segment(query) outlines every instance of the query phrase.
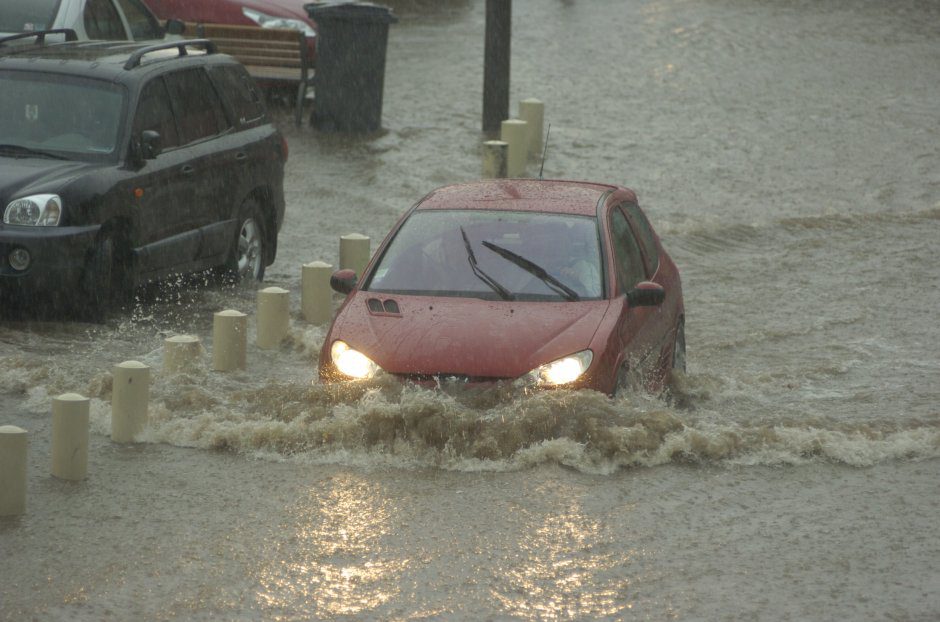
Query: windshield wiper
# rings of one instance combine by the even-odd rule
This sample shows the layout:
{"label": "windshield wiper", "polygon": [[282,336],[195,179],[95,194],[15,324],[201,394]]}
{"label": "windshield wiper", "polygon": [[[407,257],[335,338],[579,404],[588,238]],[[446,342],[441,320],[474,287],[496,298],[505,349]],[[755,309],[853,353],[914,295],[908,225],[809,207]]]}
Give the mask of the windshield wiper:
{"label": "windshield wiper", "polygon": [[514,300],[512,293],[479,268],[475,255],[468,237],[461,225],[460,229],[468,255],[468,260],[472,270],[475,275],[492,289],[504,300]]}
{"label": "windshield wiper", "polygon": [[541,280],[569,301],[580,301],[579,295],[573,290],[548,273],[545,269],[531,261],[509,250],[488,241],[482,241],[482,245],[523,269],[529,272]]}
{"label": "windshield wiper", "polygon": [[34,156],[65,160],[69,158],[57,154],[29,148],[24,146],[13,144],[0,144],[0,152],[11,152],[25,156]]}

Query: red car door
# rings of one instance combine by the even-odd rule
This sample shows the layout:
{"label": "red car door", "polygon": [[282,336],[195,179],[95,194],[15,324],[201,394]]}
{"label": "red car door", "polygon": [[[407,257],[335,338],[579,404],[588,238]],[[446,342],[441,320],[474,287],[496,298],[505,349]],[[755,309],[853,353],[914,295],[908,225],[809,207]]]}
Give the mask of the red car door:
{"label": "red car door", "polygon": [[651,320],[653,322],[648,328],[652,334],[660,341],[652,346],[662,354],[658,365],[663,373],[671,363],[673,332],[677,321],[674,310],[679,306],[674,302],[680,292],[675,276],[668,274],[668,270],[660,269],[666,265],[660,259],[656,236],[648,220],[636,203],[625,203],[622,208],[640,245],[644,260],[646,279],[663,287],[666,291],[665,303],[656,308],[657,312]]}
{"label": "red car door", "polygon": [[612,246],[617,288],[614,303],[620,305],[620,318],[618,330],[622,351],[621,366],[626,365],[632,382],[640,381],[645,385],[659,380],[650,373],[655,371],[659,360],[657,349],[662,340],[662,306],[634,306],[628,302],[627,295],[638,283],[647,280],[647,270],[642,250],[622,206],[612,208],[607,219]]}

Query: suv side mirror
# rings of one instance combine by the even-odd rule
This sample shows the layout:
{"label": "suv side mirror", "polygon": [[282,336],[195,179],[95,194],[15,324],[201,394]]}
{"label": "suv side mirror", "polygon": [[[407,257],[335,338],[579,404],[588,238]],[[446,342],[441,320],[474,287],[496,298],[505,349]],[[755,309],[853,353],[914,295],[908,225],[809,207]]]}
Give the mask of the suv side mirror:
{"label": "suv side mirror", "polygon": [[357,276],[354,270],[350,269],[342,269],[333,273],[330,278],[330,286],[335,291],[347,295],[354,289],[357,280]]}
{"label": "suv side mirror", "polygon": [[162,139],[158,132],[151,130],[146,130],[141,133],[140,150],[140,155],[143,160],[155,159],[162,151]]}
{"label": "suv side mirror", "polygon": [[644,281],[637,284],[635,288],[629,291],[626,295],[629,305],[638,307],[657,306],[663,303],[665,299],[665,290],[661,285],[648,281]]}

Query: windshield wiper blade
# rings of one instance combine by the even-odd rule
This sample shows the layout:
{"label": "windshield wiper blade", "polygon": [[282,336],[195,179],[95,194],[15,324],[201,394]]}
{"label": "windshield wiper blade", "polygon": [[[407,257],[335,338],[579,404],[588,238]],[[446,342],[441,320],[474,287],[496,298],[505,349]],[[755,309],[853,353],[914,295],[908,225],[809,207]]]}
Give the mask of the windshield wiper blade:
{"label": "windshield wiper blade", "polygon": [[481,241],[482,245],[523,269],[529,272],[541,280],[569,301],[579,301],[580,297],[575,291],[548,273],[545,269],[531,261],[509,250],[488,241]]}
{"label": "windshield wiper blade", "polygon": [[503,286],[483,271],[478,265],[475,255],[468,237],[461,225],[460,229],[468,255],[468,260],[472,270],[475,275],[492,289],[504,300],[514,300],[513,294]]}
{"label": "windshield wiper blade", "polygon": [[69,158],[57,154],[33,149],[23,146],[15,144],[0,144],[0,152],[6,151],[27,156],[34,156],[65,160]]}

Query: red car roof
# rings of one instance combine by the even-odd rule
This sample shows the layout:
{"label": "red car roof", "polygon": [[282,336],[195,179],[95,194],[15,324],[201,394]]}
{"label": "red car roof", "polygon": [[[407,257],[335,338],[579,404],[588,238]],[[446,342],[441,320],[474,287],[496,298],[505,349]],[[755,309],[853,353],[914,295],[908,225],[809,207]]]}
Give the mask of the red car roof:
{"label": "red car roof", "polygon": [[612,185],[577,181],[518,179],[485,180],[451,185],[436,189],[424,198],[416,209],[421,210],[444,209],[457,209],[536,211],[591,216],[596,216],[597,203],[605,193],[616,190],[622,190],[635,200],[632,191]]}

